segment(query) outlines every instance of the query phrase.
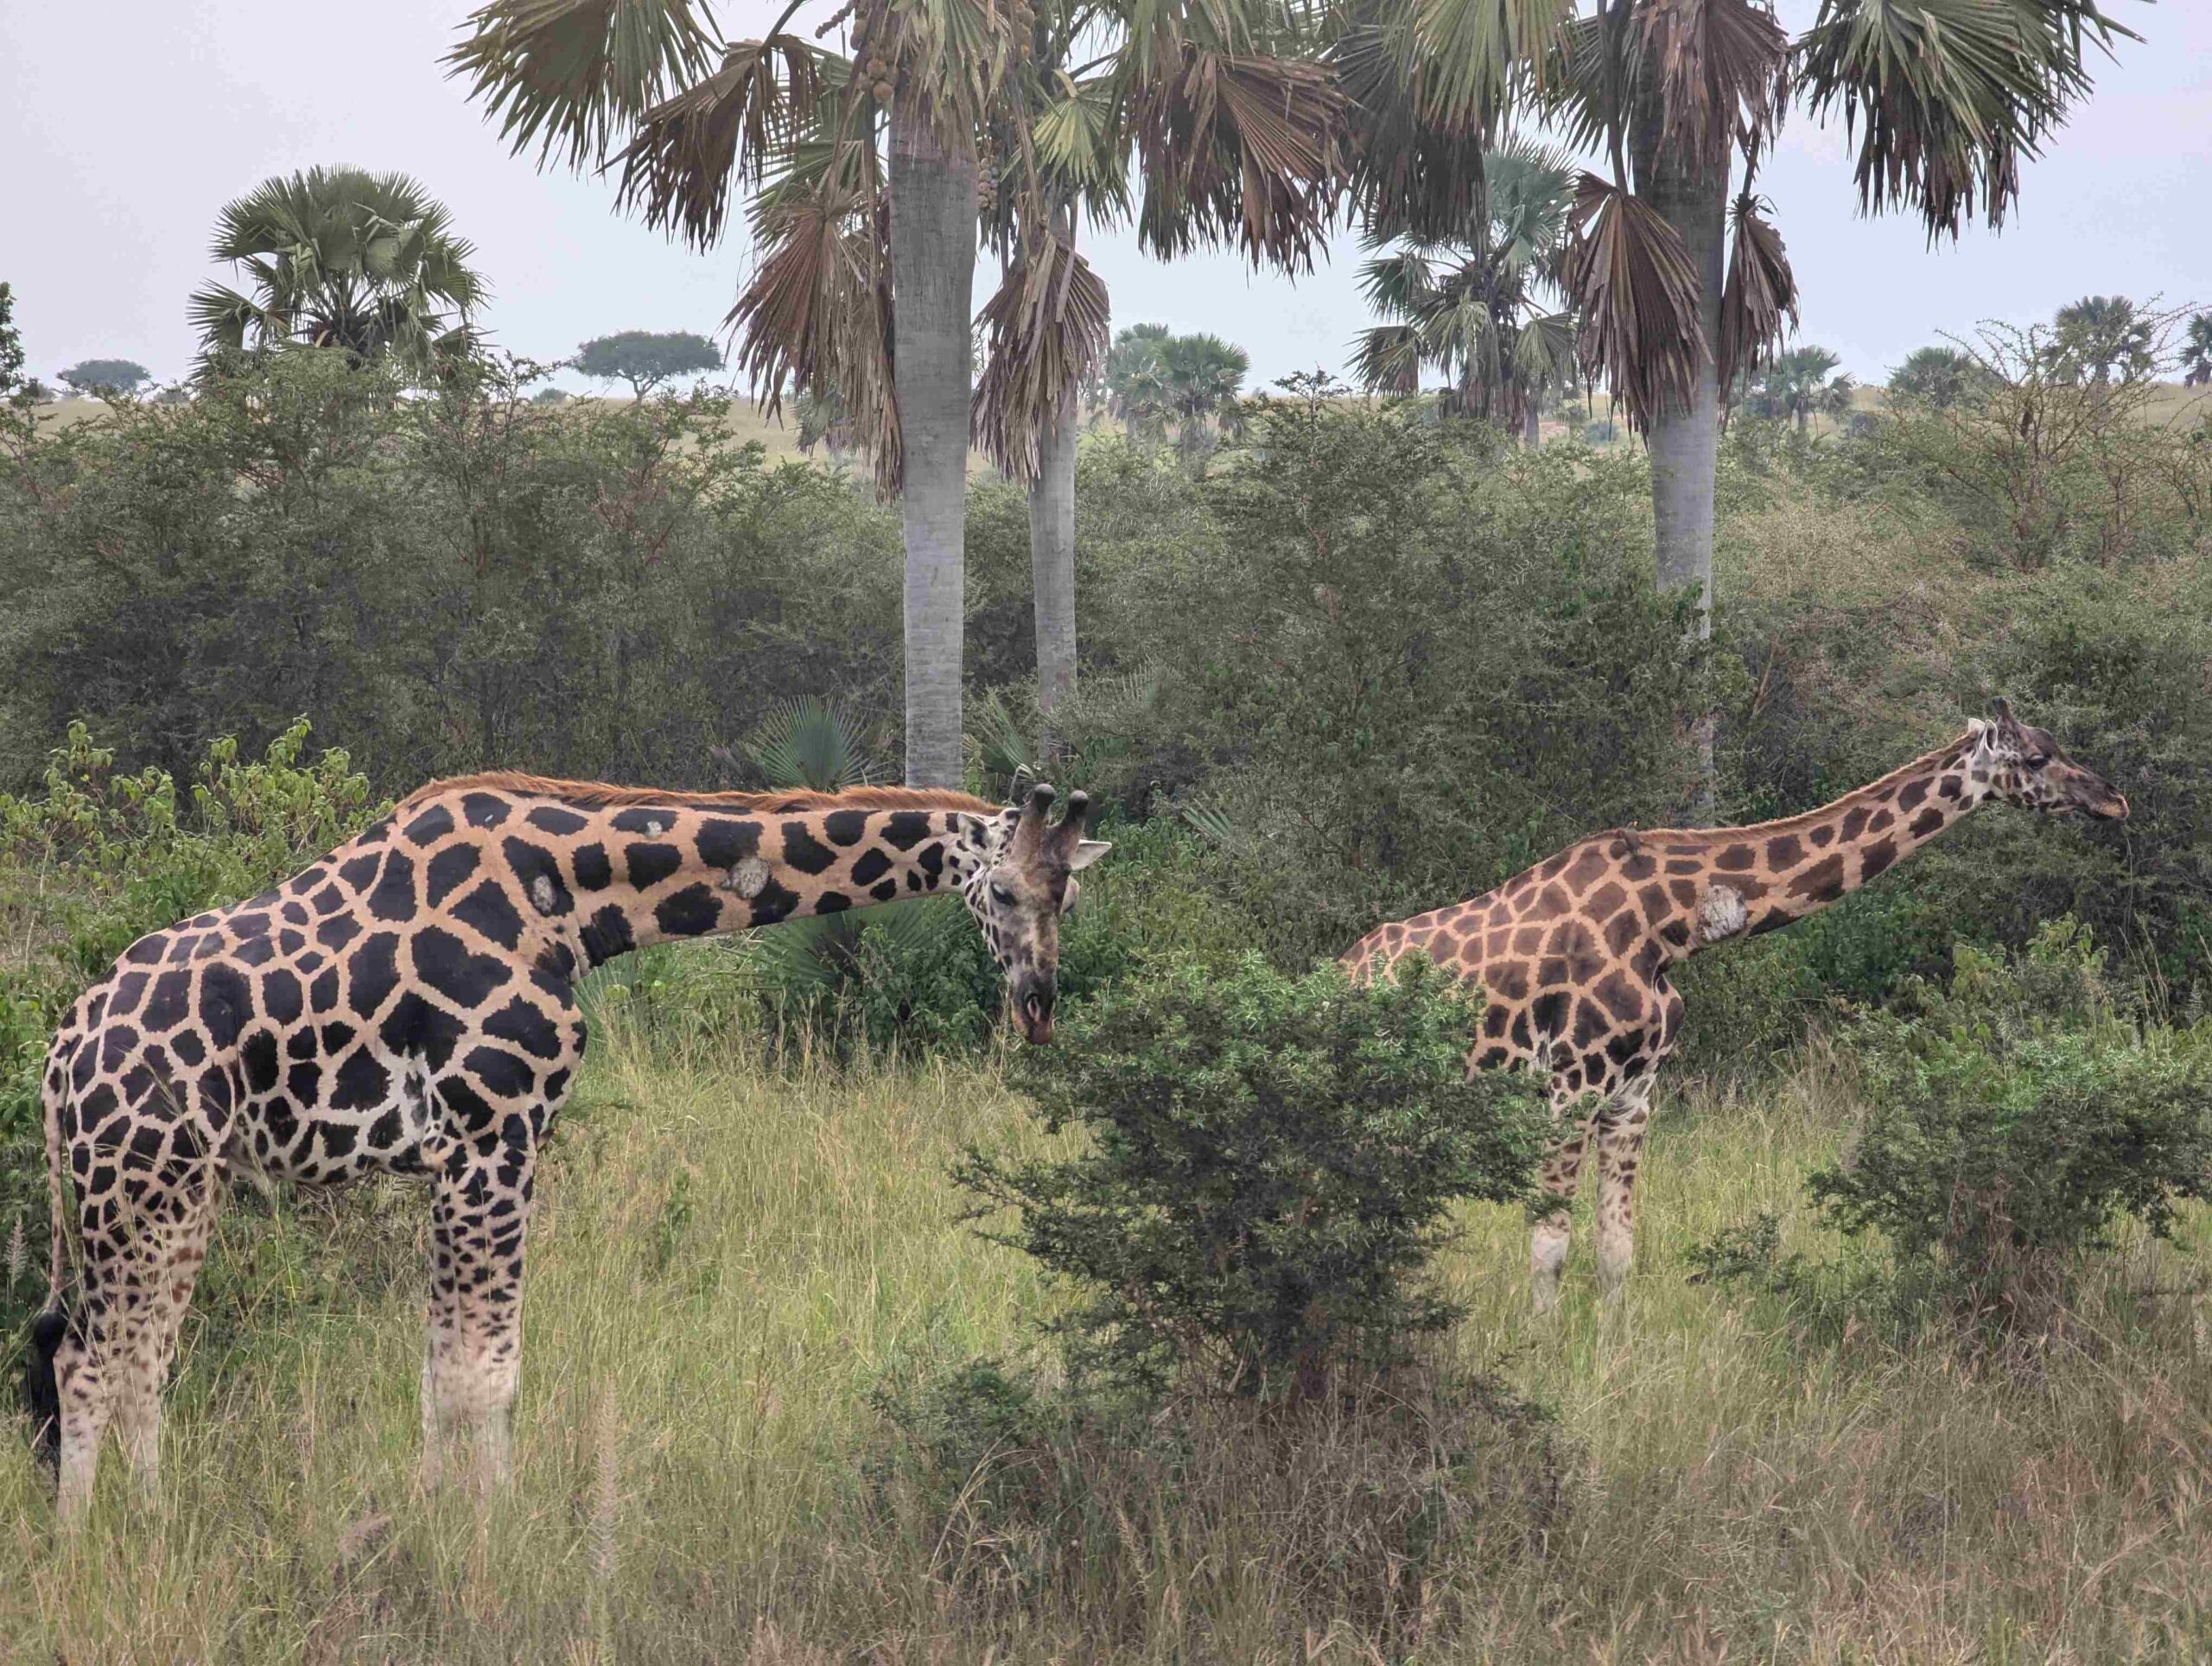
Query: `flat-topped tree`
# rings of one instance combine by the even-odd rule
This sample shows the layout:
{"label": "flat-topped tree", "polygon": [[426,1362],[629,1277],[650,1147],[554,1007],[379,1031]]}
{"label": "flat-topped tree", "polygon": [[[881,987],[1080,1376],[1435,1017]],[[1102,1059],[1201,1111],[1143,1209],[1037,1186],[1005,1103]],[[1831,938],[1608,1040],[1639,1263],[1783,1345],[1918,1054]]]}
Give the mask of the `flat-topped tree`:
{"label": "flat-topped tree", "polygon": [[118,359],[99,359],[82,361],[58,372],[58,379],[80,394],[95,395],[112,392],[129,395],[151,378],[149,371],[134,361]]}
{"label": "flat-topped tree", "polygon": [[626,381],[639,400],[675,378],[721,368],[724,358],[710,340],[695,333],[683,331],[661,333],[632,330],[594,339],[581,344],[574,365],[580,372],[598,379]]}

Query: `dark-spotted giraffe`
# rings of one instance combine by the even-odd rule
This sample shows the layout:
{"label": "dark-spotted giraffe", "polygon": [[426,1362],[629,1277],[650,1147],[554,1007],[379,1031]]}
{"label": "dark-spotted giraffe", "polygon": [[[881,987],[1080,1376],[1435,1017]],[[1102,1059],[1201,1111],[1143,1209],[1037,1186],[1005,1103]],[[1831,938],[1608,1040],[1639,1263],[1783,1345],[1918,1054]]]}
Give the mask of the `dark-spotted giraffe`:
{"label": "dark-spotted giraffe", "polygon": [[[71,1522],[85,1509],[111,1418],[141,1484],[156,1478],[161,1389],[202,1257],[219,1180],[233,1164],[319,1183],[380,1171],[429,1176],[433,1192],[432,1292],[423,1389],[425,1479],[436,1482],[448,1431],[474,1430],[480,1479],[504,1479],[518,1369],[523,1250],[537,1152],[585,1052],[575,983],[585,972],[634,947],[957,890],[982,928],[1028,1040],[1050,1040],[1060,919],[1081,870],[1109,848],[1084,838],[1082,794],[1051,824],[1049,786],[1005,809],[960,793],[885,788],[825,794],[692,794],[497,773],[431,784],[354,839],[272,891],[141,938],[74,1006],[50,1048],[43,1084],[54,1224],[49,1302],[35,1324],[31,1393],[42,1450],[59,1465],[59,1510]],[[67,1299],[73,1239],[78,1288]]]}
{"label": "dark-spotted giraffe", "polygon": [[1601,1289],[1617,1293],[1630,1269],[1634,1240],[1634,1190],[1656,1071],[1674,1048],[1684,1005],[1667,970],[1707,944],[1785,926],[1874,878],[1989,798],[2047,812],[2074,811],[2101,819],[2125,818],[2127,801],[2101,778],[2073,763],[2048,731],[2020,724],[2000,700],[1991,721],[1974,720],[1965,736],[1821,809],[1759,825],[1698,830],[1603,832],[1574,843],[1485,895],[1376,929],[1343,957],[1355,976],[1370,976],[1408,951],[1421,951],[1484,987],[1487,1005],[1471,1067],[1516,1064],[1545,1071],[1560,1133],[1541,1175],[1552,1205],[1535,1224],[1531,1256],[1534,1296],[1540,1311],[1554,1302],[1569,1246],[1570,1207],[1586,1149],[1594,1139],[1598,1160],[1597,1241]]}

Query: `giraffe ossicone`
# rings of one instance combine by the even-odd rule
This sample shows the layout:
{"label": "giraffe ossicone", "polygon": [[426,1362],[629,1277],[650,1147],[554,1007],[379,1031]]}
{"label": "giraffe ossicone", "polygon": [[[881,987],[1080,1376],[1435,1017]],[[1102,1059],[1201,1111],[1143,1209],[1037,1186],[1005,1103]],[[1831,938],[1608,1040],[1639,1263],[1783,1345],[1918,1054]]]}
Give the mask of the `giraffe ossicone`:
{"label": "giraffe ossicone", "polygon": [[499,773],[432,783],[353,840],[268,893],[142,938],[74,1004],[49,1048],[42,1084],[54,1230],[48,1304],[34,1326],[29,1389],[36,1440],[57,1466],[62,1518],[81,1517],[111,1421],[142,1486],[156,1478],[162,1389],[200,1266],[222,1179],[233,1167],[325,1184],[376,1172],[425,1176],[432,1187],[432,1294],[423,1376],[426,1479],[440,1474],[444,1434],[472,1428],[482,1478],[503,1478],[520,1351],[521,1271],[537,1154],[582,1061],[587,1035],[574,988],[583,973],[636,947],[957,891],[1007,978],[1010,1008],[1030,1041],[1049,1040],[1057,989],[1059,917],[1077,893],[1076,874],[1110,847],[1084,836],[1089,805],[1078,792],[1053,823],[1049,786],[1004,808],[958,792],[870,787],[842,793],[686,793]]}
{"label": "giraffe ossicone", "polygon": [[1368,977],[1416,950],[1484,989],[1485,1007],[1470,1068],[1511,1065],[1542,1072],[1560,1130],[1541,1173],[1549,1201],[1532,1230],[1531,1282],[1539,1309],[1553,1305],[1569,1247],[1569,1209],[1588,1150],[1598,1153],[1597,1237],[1601,1287],[1618,1292],[1633,1259],[1635,1186],[1656,1072],[1675,1048],[1683,1010],[1668,970],[1701,947],[1785,926],[1873,879],[1986,800],[2103,820],[2125,819],[2127,801],[2101,778],[2074,763],[2048,731],[2024,725],[2001,699],[1961,738],[1830,804],[1794,817],[1745,827],[1602,832],[1576,842],[1485,895],[1376,929],[1343,957],[1353,976]]}

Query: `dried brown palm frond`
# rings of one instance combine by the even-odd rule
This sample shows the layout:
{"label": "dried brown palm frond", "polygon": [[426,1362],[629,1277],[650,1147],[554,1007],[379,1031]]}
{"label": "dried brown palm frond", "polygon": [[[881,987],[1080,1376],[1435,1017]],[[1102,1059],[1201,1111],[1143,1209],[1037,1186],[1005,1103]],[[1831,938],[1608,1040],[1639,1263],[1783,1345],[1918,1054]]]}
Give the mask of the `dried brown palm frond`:
{"label": "dried brown palm frond", "polygon": [[1796,282],[1779,233],[1764,214],[1764,202],[1747,190],[1738,194],[1733,206],[1734,235],[1721,303],[1717,358],[1718,374],[1724,388],[1742,371],[1756,369],[1770,360],[1783,337],[1785,323],[1793,329],[1799,321]]}
{"label": "dried brown palm frond", "polygon": [[849,80],[850,66],[796,35],[782,34],[733,44],[715,74],[643,112],[632,139],[617,157],[621,168],[617,206],[641,208],[648,225],[681,234],[702,250],[717,241],[727,218],[732,178],[758,187],[771,159],[818,122],[825,99]]}
{"label": "dried brown palm frond", "polygon": [[626,129],[669,92],[707,73],[715,44],[687,0],[493,0],[470,16],[468,38],[445,56],[451,74],[471,78],[470,98],[482,98],[517,154],[537,146],[541,167],[557,157],[570,168],[582,168],[605,156],[615,134]]}
{"label": "dried brown palm frond", "polygon": [[1056,235],[1039,238],[1007,267],[1002,283],[978,316],[987,341],[987,359],[972,398],[972,440],[1012,479],[1028,482],[1038,474],[1038,440],[1040,426],[1071,410],[1074,396],[1105,355],[1109,338],[1109,305],[1106,286],[1068,239]]}
{"label": "dried brown palm frond", "polygon": [[1930,236],[1957,232],[1977,212],[1996,226],[2018,194],[2021,160],[2037,155],[2042,138],[2062,121],[2070,101],[2089,90],[2085,42],[2109,52],[2114,37],[2138,38],[2087,0],[1824,0],[1819,20],[1798,41],[1796,74],[1815,118],[1840,104],[1859,145],[1855,175],[1866,211],[1909,206],[1920,209]]}
{"label": "dried brown palm frond", "polygon": [[777,414],[787,385],[834,391],[842,398],[857,442],[873,455],[879,486],[893,491],[900,479],[902,459],[892,360],[893,325],[887,200],[880,192],[851,188],[832,166],[778,184],[756,214],[755,236],[763,255],[752,279],[724,322],[738,333],[732,365],[747,378],[768,415]]}
{"label": "dried brown palm frond", "polygon": [[1644,74],[1659,90],[1664,146],[1708,161],[1719,161],[1734,143],[1754,149],[1779,126],[1788,102],[1789,38],[1769,9],[1750,0],[1648,0],[1636,16],[1637,47]]}
{"label": "dried brown palm frond", "polygon": [[1643,429],[1662,407],[1689,404],[1699,367],[1710,352],[1699,315],[1697,273],[1679,234],[1650,207],[1593,175],[1583,174],[1580,184],[1565,273],[1566,287],[1582,321],[1578,338],[1582,364],[1591,377],[1605,376],[1633,425]]}
{"label": "dried brown palm frond", "polygon": [[1235,54],[1186,45],[1160,60],[1128,88],[1128,106],[1144,190],[1136,223],[1141,245],[1162,258],[1179,257],[1202,242],[1239,241],[1250,258],[1293,270],[1311,269],[1333,214],[1337,189],[1344,175],[1344,99],[1328,67],[1312,60]]}

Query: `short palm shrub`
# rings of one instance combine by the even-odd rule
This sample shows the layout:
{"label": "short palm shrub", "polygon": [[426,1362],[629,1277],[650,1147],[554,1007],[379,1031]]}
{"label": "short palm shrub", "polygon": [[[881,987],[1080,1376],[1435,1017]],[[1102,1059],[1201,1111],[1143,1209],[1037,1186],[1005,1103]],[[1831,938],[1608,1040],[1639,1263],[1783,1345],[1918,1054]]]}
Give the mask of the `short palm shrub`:
{"label": "short palm shrub", "polygon": [[1344,1367],[1383,1368],[1402,1358],[1410,1341],[1458,1316],[1423,1275],[1459,1199],[1510,1201],[1524,1196],[1548,1123],[1540,1092],[1524,1075],[1465,1071],[1480,1000],[1417,956],[1372,986],[1355,989],[1333,965],[1290,977],[1252,954],[1222,965],[1183,957],[1152,964],[1069,1013],[1058,1046],[1023,1052],[1014,1068],[1052,1131],[1080,1126],[1089,1148],[1069,1158],[1020,1160],[973,1152],[957,1172],[988,1211],[1012,1208],[1016,1220],[1000,1235],[1071,1286],[1077,1298],[1058,1321],[1074,1361],[1140,1383],[1198,1381],[1266,1397],[1312,1396]]}
{"label": "short palm shrub", "polygon": [[2212,1023],[2183,1029],[2150,1021],[2116,1000],[2106,979],[2104,957],[2080,925],[2068,919],[2046,925],[2023,955],[2010,959],[1961,944],[1948,989],[1909,985],[1904,1010],[1872,1018],[1862,1031],[1870,1113],[1844,1163],[1810,1176],[1810,1191],[1847,1233],[1881,1232],[1904,1272],[1929,1274],[1977,1305],[2003,1307],[2055,1289],[2077,1252],[2101,1246],[2117,1220],[2132,1217],[2161,1237],[2170,1230],[2177,1199],[2205,1195],[2212,1160]]}

